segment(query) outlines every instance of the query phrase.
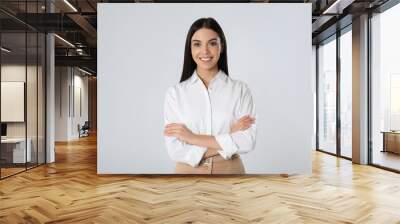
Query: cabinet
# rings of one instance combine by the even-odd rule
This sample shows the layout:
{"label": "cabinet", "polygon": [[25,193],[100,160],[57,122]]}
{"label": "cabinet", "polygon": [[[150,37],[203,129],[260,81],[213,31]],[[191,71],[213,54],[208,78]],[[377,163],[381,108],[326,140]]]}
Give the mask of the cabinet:
{"label": "cabinet", "polygon": [[400,154],[400,132],[395,132],[389,131],[391,132],[382,132],[383,134],[383,152],[390,152]]}

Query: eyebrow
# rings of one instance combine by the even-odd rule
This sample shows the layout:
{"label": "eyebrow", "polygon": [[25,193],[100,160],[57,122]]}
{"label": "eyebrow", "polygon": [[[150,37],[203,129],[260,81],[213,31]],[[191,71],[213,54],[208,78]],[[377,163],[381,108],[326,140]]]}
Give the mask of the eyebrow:
{"label": "eyebrow", "polygon": [[[213,38],[207,41],[208,42],[212,41],[217,40],[217,38]],[[202,42],[199,40],[194,39],[191,41],[196,42]]]}

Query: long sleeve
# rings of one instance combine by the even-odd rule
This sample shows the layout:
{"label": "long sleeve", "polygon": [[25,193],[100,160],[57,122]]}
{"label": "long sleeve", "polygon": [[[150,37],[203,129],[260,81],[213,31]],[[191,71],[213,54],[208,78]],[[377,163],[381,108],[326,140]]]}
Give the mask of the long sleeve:
{"label": "long sleeve", "polygon": [[[194,145],[188,144],[182,141],[175,137],[169,137],[165,136],[165,141],[167,150],[169,155],[172,160],[176,162],[180,162],[188,164],[194,167],[198,166],[198,165],[207,149],[207,148]],[[164,125],[171,123],[183,123],[179,115],[178,110],[179,106],[177,102],[176,88],[172,87],[168,89],[165,100],[164,109]]]}
{"label": "long sleeve", "polygon": [[[226,133],[215,136],[216,139],[222,149],[219,152],[221,156],[225,159],[229,159],[235,154],[241,154],[249,152],[255,148],[256,141],[256,137],[257,127],[256,129],[257,118],[254,123],[251,127],[246,130],[233,133],[232,134]],[[241,116],[250,115],[250,117],[256,118],[255,105],[253,101],[252,95],[247,85],[243,83],[242,93],[240,100],[240,106],[238,107],[238,111],[235,111],[238,120]]]}

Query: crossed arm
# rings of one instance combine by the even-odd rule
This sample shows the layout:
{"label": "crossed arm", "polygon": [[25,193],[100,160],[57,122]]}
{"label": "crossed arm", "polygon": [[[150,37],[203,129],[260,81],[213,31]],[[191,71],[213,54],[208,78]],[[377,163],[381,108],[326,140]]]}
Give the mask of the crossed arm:
{"label": "crossed arm", "polygon": [[[222,148],[217,142],[215,137],[210,135],[203,135],[195,134],[182,123],[171,123],[166,125],[164,131],[164,135],[170,137],[175,137],[182,141],[192,145],[195,145],[208,148],[203,157],[206,158],[214,156],[218,154],[218,150]],[[255,120],[256,119],[247,115],[241,118],[231,126],[230,130],[230,134],[240,131],[246,130],[251,127]]]}

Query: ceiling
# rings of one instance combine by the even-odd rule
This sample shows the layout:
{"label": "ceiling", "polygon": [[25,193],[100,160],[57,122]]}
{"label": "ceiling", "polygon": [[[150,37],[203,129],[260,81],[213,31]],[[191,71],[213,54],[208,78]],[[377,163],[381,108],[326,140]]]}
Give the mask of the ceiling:
{"label": "ceiling", "polygon": [[[340,0],[337,5],[334,0],[259,0],[245,1],[239,0],[221,1],[196,1],[136,0],[47,0],[47,9],[46,6],[46,0],[1,0],[0,5],[0,19],[1,31],[6,34],[4,38],[8,38],[7,43],[18,50],[18,46],[23,46],[25,40],[21,38],[22,34],[17,34],[29,29],[30,31],[49,32],[55,32],[60,38],[55,38],[56,50],[56,65],[60,65],[78,66],[86,68],[91,71],[96,72],[97,43],[97,3],[124,3],[153,2],[157,3],[184,2],[220,2],[233,3],[237,2],[270,3],[312,3],[312,35],[314,44],[330,36],[338,28],[346,26],[351,23],[352,17],[368,10],[374,9],[388,0]],[[35,47],[33,43],[27,47],[29,53],[32,49],[29,47]]]}

